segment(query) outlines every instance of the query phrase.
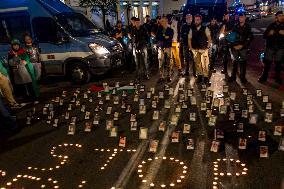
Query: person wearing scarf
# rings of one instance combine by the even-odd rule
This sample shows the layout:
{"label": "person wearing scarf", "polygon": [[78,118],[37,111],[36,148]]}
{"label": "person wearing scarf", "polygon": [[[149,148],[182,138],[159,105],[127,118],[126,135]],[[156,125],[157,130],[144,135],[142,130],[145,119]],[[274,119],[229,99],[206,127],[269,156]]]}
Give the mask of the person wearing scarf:
{"label": "person wearing scarf", "polygon": [[8,59],[9,65],[11,72],[11,79],[14,86],[15,91],[17,95],[26,97],[35,102],[36,102],[38,97],[39,97],[39,87],[37,83],[35,70],[30,60],[29,54],[22,48],[20,46],[20,41],[17,39],[13,39],[11,43],[11,49],[8,54]]}
{"label": "person wearing scarf", "polygon": [[16,101],[14,98],[12,91],[11,82],[10,84],[8,69],[7,71],[6,65],[4,60],[0,58],[0,90],[2,93],[4,97],[12,108],[19,108],[21,107]]}
{"label": "person wearing scarf", "polygon": [[30,59],[30,62],[33,64],[36,76],[36,78],[38,81],[41,77],[42,71],[42,66],[41,62],[40,55],[38,48],[33,45],[33,42],[31,36],[29,34],[25,34],[24,36],[24,40],[25,44],[24,48],[28,54]]}

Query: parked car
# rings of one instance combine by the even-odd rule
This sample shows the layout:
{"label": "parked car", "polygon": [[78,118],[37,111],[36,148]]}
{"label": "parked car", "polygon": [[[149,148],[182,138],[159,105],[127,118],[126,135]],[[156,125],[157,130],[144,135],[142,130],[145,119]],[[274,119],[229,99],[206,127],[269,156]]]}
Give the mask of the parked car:
{"label": "parked car", "polygon": [[255,10],[250,13],[257,19],[261,19],[262,15],[261,17],[261,11],[257,10]]}
{"label": "parked car", "polygon": [[10,47],[10,40],[13,38],[23,39],[23,34],[29,32],[40,50],[41,56],[45,69],[46,75],[62,75],[69,76],[74,81],[82,83],[89,81],[92,75],[103,74],[110,70],[115,68],[121,64],[122,54],[123,49],[120,43],[116,40],[105,35],[89,20],[83,15],[74,11],[59,0],[1,0],[0,7],[0,56],[6,55]]}
{"label": "parked car", "polygon": [[263,17],[267,17],[268,16],[268,12],[266,11],[262,11],[260,13],[262,18]]}
{"label": "parked car", "polygon": [[256,17],[252,14],[250,12],[246,12],[245,15],[246,15],[246,19],[251,22],[251,21],[255,21],[256,19]]}

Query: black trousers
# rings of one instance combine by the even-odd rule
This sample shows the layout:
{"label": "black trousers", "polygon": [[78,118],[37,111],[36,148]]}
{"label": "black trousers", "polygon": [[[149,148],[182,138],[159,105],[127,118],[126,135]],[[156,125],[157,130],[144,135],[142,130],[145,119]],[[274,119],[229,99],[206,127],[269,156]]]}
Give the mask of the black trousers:
{"label": "black trousers", "polygon": [[247,61],[239,61],[235,60],[233,63],[233,67],[231,77],[235,79],[236,79],[236,75],[238,70],[238,67],[240,67],[240,79],[246,79],[246,71]]}
{"label": "black trousers", "polygon": [[28,83],[26,84],[15,84],[14,88],[15,92],[15,95],[19,97],[21,96],[26,100],[30,100],[34,101],[37,100],[37,99],[32,83]]}
{"label": "black trousers", "polygon": [[182,65],[185,67],[185,72],[188,73],[189,73],[190,62],[192,62],[192,67],[194,76],[196,74],[195,67],[193,59],[193,57],[192,53],[189,49],[188,45],[183,43],[182,42],[180,46],[181,61]]}

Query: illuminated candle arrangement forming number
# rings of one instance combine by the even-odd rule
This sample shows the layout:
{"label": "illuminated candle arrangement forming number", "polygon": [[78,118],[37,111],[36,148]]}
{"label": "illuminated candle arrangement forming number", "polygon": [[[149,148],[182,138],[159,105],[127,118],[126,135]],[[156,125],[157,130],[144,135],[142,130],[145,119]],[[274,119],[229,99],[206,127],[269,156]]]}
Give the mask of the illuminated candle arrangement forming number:
{"label": "illuminated candle arrangement forming number", "polygon": [[[219,189],[219,183],[220,177],[231,177],[235,176],[238,177],[242,175],[247,175],[248,168],[247,170],[246,165],[238,160],[233,159],[229,159],[223,158],[225,159],[217,159],[217,161],[213,162],[213,172],[214,174],[213,189]],[[238,166],[240,167],[240,171],[235,173],[225,172],[219,172],[219,163],[228,163],[226,162],[232,163],[236,166]]]}
{"label": "illuminated candle arrangement forming number", "polygon": [[[182,174],[178,177],[176,181],[169,183],[161,184],[159,185],[163,188],[173,187],[177,184],[180,184],[185,177],[188,172],[187,169],[189,168],[183,164],[185,163],[181,161],[172,157],[156,157],[154,158],[149,158],[145,161],[142,161],[141,164],[138,165],[138,169],[137,171],[139,178],[141,178],[143,183],[147,183],[148,181],[142,178],[144,177],[143,172],[146,172],[143,169],[147,163],[149,163],[153,161],[158,160],[160,159],[164,161],[168,161],[176,164],[180,166],[181,166],[182,172]],[[151,187],[153,187],[157,184],[153,183],[149,183],[150,188]]]}
{"label": "illuminated candle arrangement forming number", "polygon": [[[60,144],[51,148],[50,153],[53,158],[58,158],[60,162],[61,163],[53,167],[47,168],[30,167],[32,166],[27,167],[28,170],[36,170],[44,172],[47,171],[53,171],[60,168],[66,163],[69,158],[70,157],[64,154],[58,154],[57,155],[56,150],[62,148],[75,147],[73,148],[81,149],[82,145],[79,144],[65,143],[64,144]],[[48,183],[44,183],[43,179],[40,177],[33,176],[27,175],[21,175],[19,174],[14,178],[6,183],[5,186],[1,187],[1,189],[7,189],[17,182],[22,179],[27,179],[32,181],[36,181],[40,184],[39,188],[51,188],[49,187],[55,188],[59,188],[58,181],[51,178],[48,178]],[[105,170],[105,169],[110,162],[115,158],[119,151],[120,152],[124,152],[131,153],[136,152],[136,149],[115,149],[109,150],[111,149],[96,148],[95,151],[102,152],[112,152],[112,153],[108,158],[105,163],[101,166],[101,170]],[[88,181],[82,180],[78,186],[78,188],[83,188],[87,182]],[[5,171],[0,170],[0,176],[3,176],[7,175]],[[51,186],[47,184],[52,184]]]}

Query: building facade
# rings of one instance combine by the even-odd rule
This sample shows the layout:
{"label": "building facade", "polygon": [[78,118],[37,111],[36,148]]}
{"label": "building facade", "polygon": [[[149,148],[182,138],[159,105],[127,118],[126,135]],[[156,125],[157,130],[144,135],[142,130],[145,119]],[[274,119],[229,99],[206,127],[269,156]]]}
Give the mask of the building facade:
{"label": "building facade", "polygon": [[[149,14],[152,18],[156,18],[159,15],[164,15],[172,13],[178,12],[181,10],[182,6],[184,6],[187,0],[118,0],[119,2],[117,7],[118,17],[118,18],[114,18],[108,17],[108,19],[111,23],[115,23],[117,19],[121,20],[123,23],[127,25],[129,23],[129,19],[134,16],[144,20],[145,16]],[[80,0],[61,0],[61,1],[70,6],[75,10],[84,14],[89,18],[93,20],[94,22],[100,26],[102,26],[100,15],[96,15],[95,13],[92,13],[91,9],[88,9],[79,7],[79,4]]]}

